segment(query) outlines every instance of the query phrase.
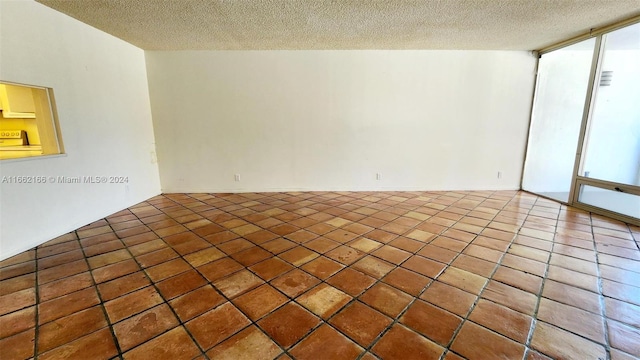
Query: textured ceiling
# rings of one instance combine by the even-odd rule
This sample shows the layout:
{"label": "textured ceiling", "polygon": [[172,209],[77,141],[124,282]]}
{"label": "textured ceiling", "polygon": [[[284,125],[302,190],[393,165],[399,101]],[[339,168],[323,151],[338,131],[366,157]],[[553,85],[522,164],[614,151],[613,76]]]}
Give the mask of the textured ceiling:
{"label": "textured ceiling", "polygon": [[591,29],[640,14],[640,0],[385,0],[108,0],[38,0],[39,2],[146,50],[234,50],[267,49],[463,49],[528,50],[537,49],[587,32]]}

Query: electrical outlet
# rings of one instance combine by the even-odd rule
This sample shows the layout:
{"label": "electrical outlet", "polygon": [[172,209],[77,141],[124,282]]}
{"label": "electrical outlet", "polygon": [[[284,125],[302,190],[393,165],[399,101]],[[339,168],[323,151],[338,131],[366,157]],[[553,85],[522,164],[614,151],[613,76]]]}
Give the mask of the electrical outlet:
{"label": "electrical outlet", "polygon": [[234,176],[234,180],[237,182],[241,181],[240,180],[240,174],[235,174]]}
{"label": "electrical outlet", "polygon": [[382,176],[380,173],[376,173],[376,180],[381,180]]}
{"label": "electrical outlet", "polygon": [[502,178],[502,173],[500,170],[497,174],[497,178],[500,179]]}

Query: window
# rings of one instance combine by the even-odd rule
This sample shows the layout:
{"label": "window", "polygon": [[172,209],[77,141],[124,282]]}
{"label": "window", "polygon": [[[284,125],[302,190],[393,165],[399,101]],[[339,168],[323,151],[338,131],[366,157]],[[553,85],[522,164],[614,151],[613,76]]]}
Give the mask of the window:
{"label": "window", "polygon": [[32,157],[64,153],[53,99],[53,90],[49,88],[16,84],[4,82],[0,82],[0,160]]}

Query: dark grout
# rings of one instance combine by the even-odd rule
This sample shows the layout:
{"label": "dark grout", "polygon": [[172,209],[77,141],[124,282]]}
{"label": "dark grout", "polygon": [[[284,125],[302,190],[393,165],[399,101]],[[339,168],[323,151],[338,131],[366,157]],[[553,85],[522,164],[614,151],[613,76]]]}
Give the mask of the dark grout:
{"label": "dark grout", "polygon": [[35,288],[35,316],[34,343],[34,348],[33,359],[38,360],[39,352],[39,347],[38,349],[39,341],[39,329],[40,331],[39,318],[40,299],[39,290],[38,269],[38,265],[37,256],[38,248],[34,248],[35,254],[34,253],[35,268],[34,280]]}
{"label": "dark grout", "polygon": [[[147,268],[143,267],[135,256],[131,252],[128,245],[116,234],[117,237],[122,241],[125,248],[131,257],[136,263],[147,279],[154,288],[155,292],[162,298],[163,302],[152,307],[148,309],[143,310],[143,312],[155,307],[166,304],[176,319],[179,325],[176,327],[182,326],[197,348],[201,351],[202,355],[205,359],[209,359],[205,351],[196,340],[191,332],[180,318],[174,309],[169,302],[165,297],[157,286],[157,283],[152,280],[149,276],[146,270]],[[131,351],[160,336],[172,330],[177,327],[164,330],[164,331],[129,349],[127,351]],[[173,247],[166,243],[162,237],[149,228],[149,230],[155,233],[167,246],[167,247],[171,248]],[[185,260],[180,253],[176,252],[178,254],[178,258],[180,258],[188,264],[193,268],[190,263]],[[128,317],[120,319],[119,323],[126,320],[138,314],[133,314]],[[220,295],[225,296],[219,290],[213,287]],[[124,354],[118,346],[119,353],[122,355]],[[138,216],[134,213],[132,214],[139,220]],[[180,274],[174,274],[172,277]],[[146,288],[146,286],[142,288]],[[107,315],[105,312],[105,316]],[[114,335],[115,338],[115,332]]]}
{"label": "dark grout", "polygon": [[[87,265],[90,275],[92,283],[93,288],[94,288],[100,303],[96,306],[100,306],[104,317],[112,337],[114,344],[119,355],[123,353],[122,352],[119,342],[115,333],[115,330],[106,310],[103,299],[96,282],[93,274],[93,270],[90,265],[86,256],[83,257]],[[80,239],[76,230],[74,232],[83,255],[86,255]],[[88,335],[87,333],[82,336]],[[95,331],[102,330],[99,329]]]}
{"label": "dark grout", "polygon": [[[545,285],[548,275],[550,264],[551,259],[553,254],[553,250],[556,244],[555,241],[551,241],[551,248],[548,252],[549,254],[546,261],[544,274],[542,278],[542,282],[538,293],[536,297],[536,304],[532,315],[532,319],[529,332],[525,341],[525,346],[526,350],[524,356],[534,350],[530,346],[532,341],[537,324],[538,320],[538,313]],[[559,218],[560,212],[559,210],[557,217]],[[557,231],[557,224],[554,229]],[[555,231],[554,233],[554,240],[555,238]]]}
{"label": "dark grout", "polygon": [[609,360],[611,359],[611,348],[608,325],[608,320],[606,316],[606,308],[603,290],[603,285],[600,268],[599,253],[597,249],[597,244],[595,239],[595,235],[593,231],[593,220],[590,215],[591,223],[591,232],[593,240],[592,243],[595,256],[596,270],[598,292],[601,311],[602,326],[604,327],[603,332],[604,332],[605,344],[606,359]]}

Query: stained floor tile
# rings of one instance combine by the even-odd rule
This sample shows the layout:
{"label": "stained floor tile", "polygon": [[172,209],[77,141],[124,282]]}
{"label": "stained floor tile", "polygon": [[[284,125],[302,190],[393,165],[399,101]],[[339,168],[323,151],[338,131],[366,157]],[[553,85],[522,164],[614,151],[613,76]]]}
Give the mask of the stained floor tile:
{"label": "stained floor tile", "polygon": [[233,300],[233,303],[251,319],[255,321],[262,317],[281,305],[288,301],[287,297],[268,284],[265,284],[245,294],[240,296]]}
{"label": "stained floor tile", "polygon": [[541,289],[542,283],[542,278],[528,273],[503,266],[499,266],[493,276],[493,279],[537,295]]}
{"label": "stained floor tile", "polygon": [[623,324],[619,322],[608,320],[609,337],[612,347],[618,349],[635,356],[640,356],[640,329]]}
{"label": "stained floor tile", "polygon": [[223,303],[225,300],[211,285],[207,285],[170,301],[170,304],[176,313],[183,322],[201,314]]}
{"label": "stained floor tile", "polygon": [[482,297],[515,310],[533,316],[537,302],[536,296],[527,292],[496,281],[491,280],[482,294]]}
{"label": "stained floor tile", "polygon": [[640,329],[640,306],[639,306],[610,298],[605,298],[606,313],[608,317],[635,327]]}
{"label": "stained floor tile", "polygon": [[373,353],[384,359],[413,359],[417,360],[428,359],[439,359],[444,349],[433,342],[403,326],[396,324],[380,339],[372,349]]}
{"label": "stained floor tile", "polygon": [[77,339],[83,336],[105,327],[108,325],[103,311],[99,305],[91,308],[75,313],[59,319],[55,320],[40,327],[38,338],[38,343],[39,351],[44,352],[55,348],[59,346]]}
{"label": "stained floor tile", "polygon": [[0,339],[11,336],[36,326],[36,312],[35,305],[0,317]]}
{"label": "stained floor tile", "polygon": [[335,313],[352,299],[352,297],[336,288],[326,284],[320,284],[297,298],[296,301],[311,311],[318,316],[326,320]]}
{"label": "stained floor tile", "polygon": [[128,275],[100,284],[97,286],[103,301],[111,300],[128,293],[150,285],[150,282],[144,272],[141,271]]}
{"label": "stained floor tile", "polygon": [[396,268],[389,273],[382,281],[401,290],[414,296],[418,296],[422,291],[431,281],[431,279],[403,268]]}
{"label": "stained floor tile", "polygon": [[85,309],[100,303],[97,293],[95,288],[88,288],[39,304],[39,323],[40,325],[48,322]]}
{"label": "stained floor tile", "polygon": [[0,340],[0,347],[2,350],[2,356],[11,359],[27,359],[33,357],[34,353],[35,332],[35,328],[30,329],[11,336]]}
{"label": "stained floor tile", "polygon": [[360,300],[372,307],[385,314],[394,318],[412,301],[413,297],[397,289],[382,283],[378,283],[364,293],[364,294],[360,296]]}
{"label": "stained floor tile", "polygon": [[212,284],[227,297],[231,299],[256,287],[264,283],[264,281],[254,274],[247,270],[242,270],[225,278],[216,281]]}
{"label": "stained floor tile", "polygon": [[[1,296],[0,297],[0,315],[4,315],[23,308],[36,304],[36,293],[34,288],[26,288],[28,289],[21,290]],[[54,307],[50,306],[45,306],[45,310],[54,313],[58,311],[58,309]],[[56,316],[54,315],[48,315],[51,316]]]}
{"label": "stained floor tile", "polygon": [[356,249],[350,247],[344,246],[340,246],[324,254],[328,257],[345,265],[350,265],[356,261],[360,259],[366,255],[366,253]]}
{"label": "stained floor tile", "polygon": [[306,359],[310,360],[322,358],[341,360],[356,359],[363,350],[362,348],[328,325],[322,325],[289,351],[294,358],[303,360]]}
{"label": "stained floor tile", "polygon": [[338,263],[323,256],[321,256],[302,266],[301,268],[312,275],[318,278],[323,280],[329,277],[337,272],[343,268],[344,266]]}
{"label": "stained floor tile", "polygon": [[375,278],[380,279],[394,268],[394,265],[383,260],[378,259],[372,256],[366,256],[352,265],[353,268],[371,276]]}
{"label": "stained floor tile", "polygon": [[157,283],[156,285],[165,299],[171,299],[184,294],[206,284],[207,282],[203,277],[194,270],[191,270],[176,276]]}
{"label": "stained floor tile", "polygon": [[477,296],[447,284],[435,280],[431,285],[420,297],[420,298],[425,300],[440,307],[450,311],[460,316],[466,316],[477,297]]}
{"label": "stained floor tile", "polygon": [[357,301],[347,307],[329,321],[336,328],[340,330],[353,339],[359,344],[364,347],[368,347],[373,341],[392,321],[390,318],[375,310]]}
{"label": "stained floor tile", "polygon": [[186,328],[192,333],[194,338],[202,348],[206,350],[210,348],[224,340],[240,330],[250,324],[250,320],[243,315],[235,306],[228,302],[210,311],[199,316],[185,324]]}
{"label": "stained floor tile", "polygon": [[604,347],[567,331],[558,328],[554,326],[540,321],[536,326],[531,343],[532,348],[537,350],[544,354],[553,358],[574,358],[578,359],[591,358],[606,358]]}
{"label": "stained floor tile", "polygon": [[486,327],[511,339],[523,343],[526,341],[530,329],[532,318],[528,316],[508,308],[483,299],[481,299],[471,313],[469,317],[469,320]]}
{"label": "stained floor tile", "polygon": [[281,352],[280,348],[267,336],[254,326],[251,326],[228,339],[224,341],[207,352],[210,359],[236,360],[237,359],[275,359]]}
{"label": "stained floor tile", "polygon": [[600,299],[598,295],[594,293],[575,287],[550,280],[547,280],[544,285],[542,296],[549,299],[576,307],[597,314],[601,313]]}
{"label": "stained floor tile", "polygon": [[293,299],[312,287],[320,283],[320,280],[305,272],[298,269],[295,269],[282,275],[271,281],[271,285],[272,285]]}
{"label": "stained floor tile", "polygon": [[118,354],[111,332],[106,328],[95,332],[63,345],[47,352],[42,353],[39,357],[41,359],[59,359],[64,358],[68,359],[77,358],[108,359]]}
{"label": "stained floor tile", "polygon": [[299,305],[294,303],[288,303],[258,322],[258,324],[270,337],[280,345],[284,347],[289,347],[307,335],[316,325],[320,323],[320,319]]}
{"label": "stained floor tile", "polygon": [[128,294],[105,303],[104,306],[109,317],[112,323],[115,323],[121,320],[150,308],[163,302],[163,300],[158,292],[151,286],[139,290]]}
{"label": "stained floor tile", "polygon": [[438,278],[438,280],[474,294],[479,294],[488,279],[481,276],[453,267],[448,267]]}
{"label": "stained floor tile", "polygon": [[441,309],[426,302],[418,300],[412,304],[400,319],[401,323],[414,330],[433,341],[441,345],[446,346],[452,338],[455,331],[463,319],[447,311]]}
{"label": "stained floor tile", "polygon": [[541,320],[569,331],[573,332],[600,343],[604,343],[604,319],[599,315],[595,314],[567,305],[543,298],[541,299],[537,317]]}
{"label": "stained floor tile", "polygon": [[191,359],[200,353],[200,351],[183,327],[181,326],[169,331],[123,354],[125,359],[129,360],[148,359]]}
{"label": "stained floor tile", "polygon": [[500,335],[475,324],[471,322],[465,322],[450,348],[470,360],[477,359],[498,358],[509,359],[522,358],[525,349],[523,345],[515,342]]}
{"label": "stained floor tile", "polygon": [[360,294],[366,289],[375,283],[375,279],[358,271],[354,270],[350,268],[346,268],[325,281],[328,283],[352,296],[356,296]]}
{"label": "stained floor tile", "polygon": [[113,328],[121,348],[124,351],[134,347],[167,330],[178,325],[178,321],[173,314],[167,305],[162,304],[114,325]]}

